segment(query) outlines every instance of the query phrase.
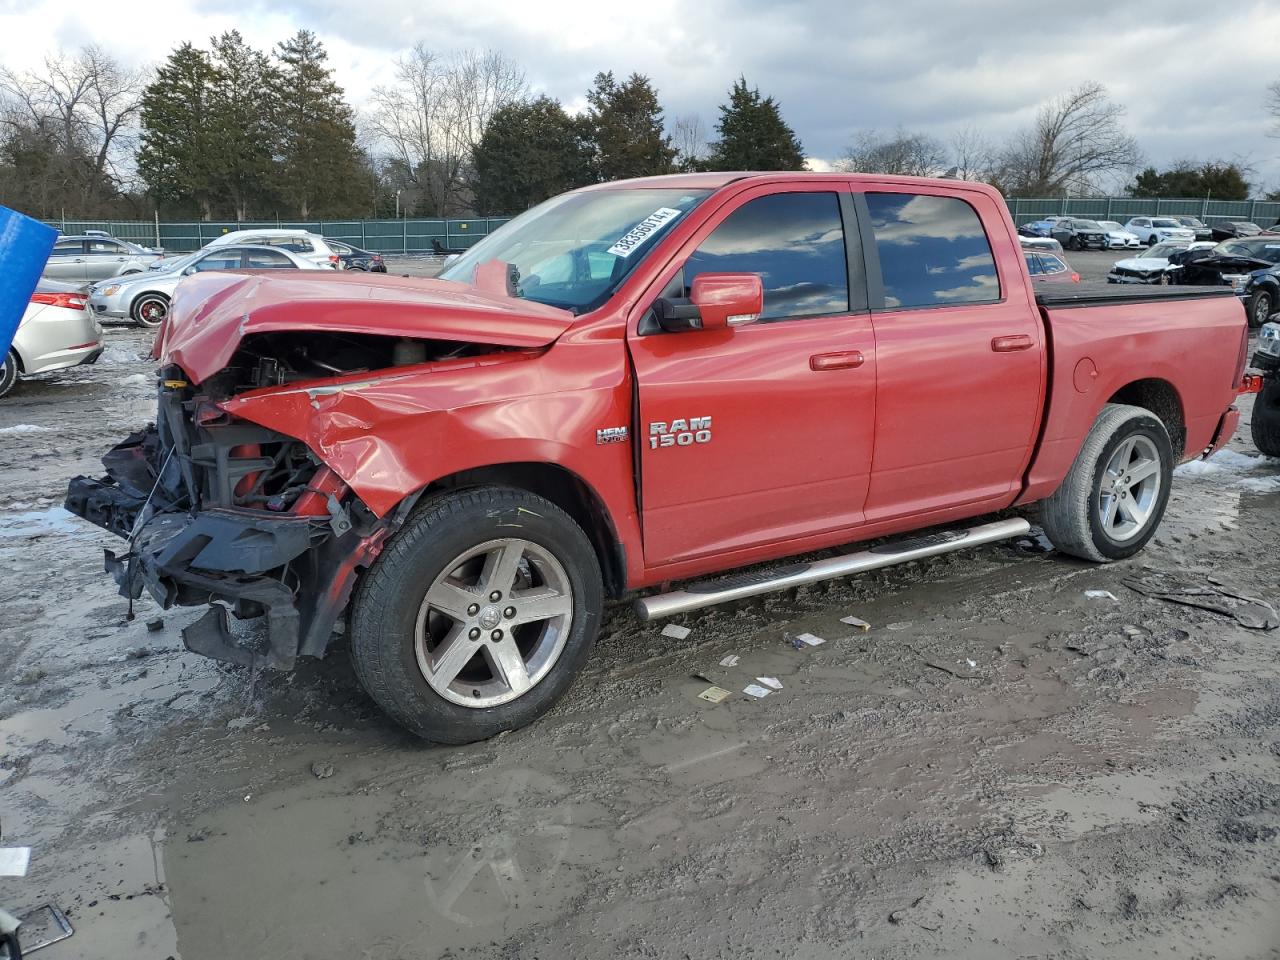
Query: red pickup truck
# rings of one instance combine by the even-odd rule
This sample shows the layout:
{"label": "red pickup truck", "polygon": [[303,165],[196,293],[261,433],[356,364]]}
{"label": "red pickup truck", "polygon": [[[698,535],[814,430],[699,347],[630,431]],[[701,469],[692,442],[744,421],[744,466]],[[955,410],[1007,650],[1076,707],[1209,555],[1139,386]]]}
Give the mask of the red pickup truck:
{"label": "red pickup truck", "polygon": [[[336,629],[348,632],[356,674],[388,714],[424,738],[459,744],[532,722],[565,692],[593,645],[605,600],[639,590],[638,613],[648,618],[1011,536],[1029,528],[1018,516],[669,589],[669,583],[857,541],[880,539],[1039,502],[1040,522],[1058,550],[1101,563],[1131,556],[1147,543],[1161,519],[1177,462],[1211,453],[1232,436],[1247,340],[1244,310],[1228,288],[1032,287],[1014,226],[995,190],[968,182],[856,175],[743,173],[672,176],[593,186],[546,201],[475,245],[435,280],[343,274],[203,273],[183,281],[158,339],[158,421],[106,454],[107,477],[71,481],[67,508],[129,540],[106,564],[130,599],[145,589],[162,605],[215,603],[183,635],[188,649],[234,663],[289,669],[298,655],[323,656]],[[233,634],[227,613],[266,620],[266,638]]]}

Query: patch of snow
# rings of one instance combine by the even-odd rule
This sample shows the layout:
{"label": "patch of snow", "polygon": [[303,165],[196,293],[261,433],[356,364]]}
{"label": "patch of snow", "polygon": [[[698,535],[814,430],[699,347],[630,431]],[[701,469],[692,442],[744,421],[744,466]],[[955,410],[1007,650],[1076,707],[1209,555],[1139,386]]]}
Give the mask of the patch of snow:
{"label": "patch of snow", "polygon": [[119,382],[124,385],[142,385],[152,382],[153,378],[145,374],[139,373],[122,378]]}
{"label": "patch of snow", "polygon": [[27,434],[33,433],[48,432],[49,428],[37,425],[29,424],[18,424],[12,426],[0,428],[0,435]]}
{"label": "patch of snow", "polygon": [[[1280,491],[1280,473],[1274,472],[1280,464],[1271,458],[1249,455],[1225,449],[1215,454],[1207,460],[1196,460],[1177,466],[1175,474],[1182,477],[1204,477],[1226,485],[1256,493],[1268,493]],[[1270,476],[1249,476],[1259,471],[1273,471]]]}
{"label": "patch of snow", "polygon": [[5,514],[0,514],[0,538],[32,537],[49,534],[73,534],[83,530],[77,525],[76,517],[61,506],[41,511],[27,511]]}

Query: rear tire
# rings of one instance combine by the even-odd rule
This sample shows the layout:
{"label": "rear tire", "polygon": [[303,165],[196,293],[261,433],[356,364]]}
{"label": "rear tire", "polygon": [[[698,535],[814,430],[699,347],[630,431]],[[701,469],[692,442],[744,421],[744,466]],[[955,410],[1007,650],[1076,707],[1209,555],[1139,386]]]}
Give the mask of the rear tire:
{"label": "rear tire", "polygon": [[19,363],[15,352],[11,348],[7,353],[0,368],[0,399],[12,392],[18,381],[19,375]]}
{"label": "rear tire", "polygon": [[1041,505],[1041,521],[1046,534],[1060,552],[1102,563],[1128,558],[1141,550],[1154,534],[1162,518],[1170,492],[1174,456],[1168,432],[1162,422],[1145,409],[1121,404],[1107,404],[1095,421],[1060,488]]}
{"label": "rear tire", "polygon": [[352,610],[351,651],[356,674],[370,695],[388,715],[419,737],[440,743],[465,744],[527,725],[545,713],[567,691],[593,647],[599,626],[603,601],[602,578],[596,554],[583,530],[555,504],[528,492],[508,487],[482,487],[448,494],[421,504],[362,579]]}
{"label": "rear tire", "polygon": [[1268,376],[1264,383],[1262,391],[1255,398],[1251,419],[1251,434],[1253,442],[1259,451],[1266,456],[1280,458],[1280,378],[1273,374]]}

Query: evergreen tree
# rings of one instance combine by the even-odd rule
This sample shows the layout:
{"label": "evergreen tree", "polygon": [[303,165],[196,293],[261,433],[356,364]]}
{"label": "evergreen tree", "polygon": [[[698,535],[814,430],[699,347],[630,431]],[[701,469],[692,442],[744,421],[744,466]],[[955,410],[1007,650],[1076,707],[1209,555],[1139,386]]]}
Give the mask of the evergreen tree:
{"label": "evergreen tree", "polygon": [[1200,198],[1207,197],[1217,200],[1243,200],[1249,197],[1249,185],[1244,173],[1236,163],[1212,161],[1197,164],[1189,161],[1181,161],[1162,173],[1153,167],[1148,167],[1138,174],[1128,192],[1135,197]]}
{"label": "evergreen tree", "polygon": [[663,131],[663,115],[656,93],[647,77],[634,73],[625,82],[617,83],[612,72],[596,74],[593,88],[588,94],[589,109],[588,118],[591,132],[596,177],[603,181],[671,173],[676,150]]}
{"label": "evergreen tree", "polygon": [[708,165],[708,169],[723,171],[750,170],[805,170],[803,149],[793,130],[782,119],[779,107],[772,97],[761,97],[758,88],[749,89],[743,76],[731,88],[728,103],[720,106],[721,116],[717,124],[720,139],[712,144]]}
{"label": "evergreen tree", "polygon": [[238,31],[232,30],[213,40],[212,56],[214,68],[209,126],[214,142],[212,157],[212,181],[238,222],[248,219],[251,204],[269,204],[276,196],[271,92],[276,84],[276,71],[267,56],[249,46]]}
{"label": "evergreen tree", "polygon": [[278,63],[273,78],[276,137],[275,147],[279,164],[277,184],[283,201],[304,220],[317,215],[338,214],[349,210],[369,192],[356,142],[353,114],[326,63],[327,53],[313,32],[301,29],[292,38],[277,45],[276,56]]}
{"label": "evergreen tree", "polygon": [[170,54],[144,92],[140,118],[141,132],[138,165],[140,175],[156,203],[185,210],[197,210],[203,218],[209,219],[217,194],[213,179],[213,134],[210,126],[215,71],[208,54],[189,43],[184,43]]}
{"label": "evergreen tree", "polygon": [[514,213],[524,210],[552,196],[591,182],[592,172],[584,122],[567,114],[559,102],[543,96],[529,102],[510,104],[496,110],[472,157],[472,188],[477,212],[483,216]]}

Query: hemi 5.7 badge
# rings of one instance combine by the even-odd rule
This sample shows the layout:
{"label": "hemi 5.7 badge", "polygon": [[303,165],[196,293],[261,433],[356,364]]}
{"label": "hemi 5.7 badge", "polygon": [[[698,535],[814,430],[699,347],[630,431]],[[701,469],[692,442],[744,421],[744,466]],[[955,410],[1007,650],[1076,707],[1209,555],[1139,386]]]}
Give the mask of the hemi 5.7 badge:
{"label": "hemi 5.7 badge", "polygon": [[649,444],[652,449],[668,447],[684,447],[711,442],[712,417],[708,416],[679,418],[669,422],[663,421],[654,421],[649,424]]}

